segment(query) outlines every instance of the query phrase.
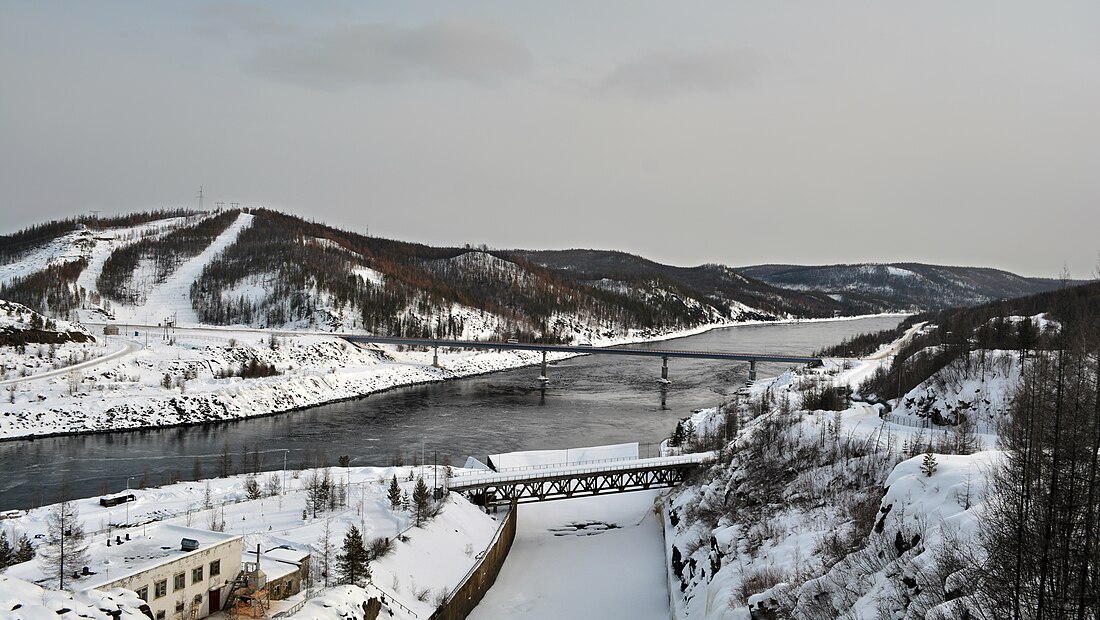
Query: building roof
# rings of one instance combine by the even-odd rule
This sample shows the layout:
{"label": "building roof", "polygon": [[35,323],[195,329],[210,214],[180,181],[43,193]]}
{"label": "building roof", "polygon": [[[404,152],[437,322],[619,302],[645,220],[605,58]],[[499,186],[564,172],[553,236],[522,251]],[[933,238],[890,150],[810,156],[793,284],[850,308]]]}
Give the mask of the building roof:
{"label": "building roof", "polygon": [[[310,556],[309,552],[295,549],[289,546],[285,545],[261,552],[260,557],[260,569],[269,581],[295,573],[299,570],[303,561]],[[242,549],[242,563],[256,563],[256,550]]]}
{"label": "building roof", "polygon": [[[90,562],[88,567],[94,575],[73,584],[83,589],[98,588],[122,578],[131,576],[161,565],[172,562],[195,552],[207,549],[242,537],[240,536],[169,524],[156,524],[125,530],[117,530],[111,536],[111,547],[106,546],[106,539],[96,536],[91,537],[92,542],[88,549]],[[194,551],[181,550],[181,541],[184,537],[198,542],[198,548]],[[115,544],[115,535],[122,538],[122,544]],[[125,533],[130,533],[131,540],[125,541]]]}
{"label": "building roof", "polygon": [[489,466],[498,471],[547,467],[554,465],[570,465],[628,459],[637,459],[639,455],[639,444],[635,442],[621,444],[574,448],[562,450],[542,450],[515,452],[489,455]]}
{"label": "building roof", "polygon": [[284,545],[263,552],[263,556],[279,561],[300,565],[304,560],[310,556],[309,551],[300,550]]}

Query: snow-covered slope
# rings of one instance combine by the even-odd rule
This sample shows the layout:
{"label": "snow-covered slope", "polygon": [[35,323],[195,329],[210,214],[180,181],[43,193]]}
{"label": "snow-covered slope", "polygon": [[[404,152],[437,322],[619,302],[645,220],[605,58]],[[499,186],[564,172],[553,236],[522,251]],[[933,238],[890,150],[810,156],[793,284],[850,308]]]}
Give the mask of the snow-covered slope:
{"label": "snow-covered slope", "polygon": [[151,289],[147,295],[145,304],[138,306],[116,306],[116,320],[128,322],[160,322],[167,317],[173,317],[178,326],[191,326],[199,324],[199,319],[192,306],[190,295],[191,286],[208,263],[232,244],[243,229],[251,224],[253,216],[246,213],[240,213],[235,221],[204,250],[198,255],[185,262],[175,270],[167,280]]}
{"label": "snow-covered slope", "polygon": [[[853,384],[889,358],[882,354],[867,360],[827,360],[823,368],[790,373],[753,385],[745,401],[725,411],[707,410],[694,415],[691,425],[700,443],[717,442],[726,434],[734,437],[723,463],[713,467],[699,484],[686,486],[674,493],[668,505],[667,544],[674,613],[678,620],[773,618],[909,618],[958,617],[957,598],[967,593],[965,568],[982,554],[977,533],[989,472],[999,464],[995,430],[1018,378],[1019,357],[1009,352],[975,352],[913,389],[892,412],[884,406],[857,402],[839,411],[806,410],[825,390]],[[939,409],[942,422],[977,421],[977,426],[932,426],[930,411]]]}
{"label": "snow-covered slope", "polygon": [[85,327],[62,320],[50,319],[21,304],[0,300],[0,344],[13,346],[21,344],[79,342],[90,342],[94,339]]}

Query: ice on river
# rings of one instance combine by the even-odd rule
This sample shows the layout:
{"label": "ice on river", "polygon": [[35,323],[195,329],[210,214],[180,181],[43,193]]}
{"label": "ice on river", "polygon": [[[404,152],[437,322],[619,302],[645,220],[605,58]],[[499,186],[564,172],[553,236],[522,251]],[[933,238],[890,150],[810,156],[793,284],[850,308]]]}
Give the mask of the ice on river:
{"label": "ice on river", "polygon": [[470,616],[470,620],[588,618],[646,620],[666,620],[669,616],[668,595],[661,524],[652,507],[658,491],[635,492],[520,505],[515,542],[495,584]]}

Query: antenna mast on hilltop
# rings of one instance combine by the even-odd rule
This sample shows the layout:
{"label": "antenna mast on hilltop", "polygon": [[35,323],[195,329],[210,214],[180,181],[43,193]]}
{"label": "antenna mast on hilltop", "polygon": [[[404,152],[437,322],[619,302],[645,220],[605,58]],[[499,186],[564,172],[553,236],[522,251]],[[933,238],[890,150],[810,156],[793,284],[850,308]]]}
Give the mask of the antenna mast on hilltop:
{"label": "antenna mast on hilltop", "polygon": [[204,198],[203,191],[203,187],[204,186],[200,185],[200,190],[197,197],[198,197],[199,203],[199,211],[203,210],[203,202]]}

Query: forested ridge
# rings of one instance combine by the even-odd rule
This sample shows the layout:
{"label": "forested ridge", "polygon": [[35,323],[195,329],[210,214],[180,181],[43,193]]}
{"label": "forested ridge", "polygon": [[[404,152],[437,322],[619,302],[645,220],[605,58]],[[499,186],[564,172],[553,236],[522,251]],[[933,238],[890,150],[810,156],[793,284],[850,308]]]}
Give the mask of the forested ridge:
{"label": "forested ridge", "polygon": [[679,267],[659,264],[641,257],[617,251],[571,249],[538,251],[514,250],[511,255],[520,256],[548,268],[572,273],[577,278],[593,282],[607,280],[635,285],[640,282],[651,281],[674,285],[698,301],[717,306],[727,317],[748,319],[767,317],[738,316],[738,311],[728,307],[732,301],[772,315],[788,315],[806,318],[818,318],[851,313],[849,308],[824,294],[804,291],[792,291],[776,287],[723,265],[707,264],[695,267]]}
{"label": "forested ridge", "polygon": [[13,280],[0,286],[0,300],[13,301],[44,315],[67,319],[71,311],[81,306],[87,293],[76,286],[76,280],[87,265],[85,257],[59,264],[49,265],[41,270]]}
{"label": "forested ridge", "polygon": [[[622,252],[591,250],[533,251],[462,247],[439,247],[363,235],[268,209],[249,209],[249,221],[235,241],[208,263],[191,285],[190,301],[200,320],[207,323],[364,330],[387,335],[454,337],[472,334],[553,342],[576,338],[578,333],[607,334],[638,330],[654,333],[718,322],[843,315],[868,309],[851,294],[841,301],[823,293],[781,289],[718,264],[687,268],[664,265]],[[35,273],[12,278],[4,285],[3,294],[40,311],[67,318],[77,306],[100,307],[110,317],[110,303],[131,306],[146,304],[149,292],[163,282],[186,260],[204,251],[241,213],[235,210],[214,214],[172,209],[105,218],[75,218],[32,227],[3,238],[0,254],[11,258],[79,229],[77,242],[85,244],[74,256],[87,255],[97,242],[109,241],[114,247],[95,276],[95,290],[81,292],[75,284],[87,261],[66,259]],[[111,230],[129,226],[129,233]]]}
{"label": "forested ridge", "polygon": [[[534,340],[557,341],[566,333],[570,316],[613,330],[636,328],[664,329],[696,325],[714,319],[711,310],[675,284],[655,278],[623,291],[609,291],[576,279],[572,274],[539,266],[515,254],[469,248],[441,248],[356,234],[270,210],[253,210],[254,221],[225,252],[207,266],[192,288],[192,299],[203,320],[212,323],[257,323],[273,325],[301,322],[312,325],[351,325],[376,333],[411,336],[452,337],[462,334],[464,319],[451,313],[452,303],[503,319],[502,333]],[[263,285],[264,295],[256,295],[250,283]],[[378,276],[376,281],[364,274],[369,268]]]}
{"label": "forested ridge", "polygon": [[965,267],[910,263],[848,264],[813,266],[789,265],[758,265],[738,268],[740,272],[760,279],[773,285],[801,291],[814,291],[829,295],[851,310],[856,312],[917,311],[976,305],[987,301],[1020,297],[1057,288],[1060,282],[1056,279],[1024,277],[1003,270],[983,267]]}

